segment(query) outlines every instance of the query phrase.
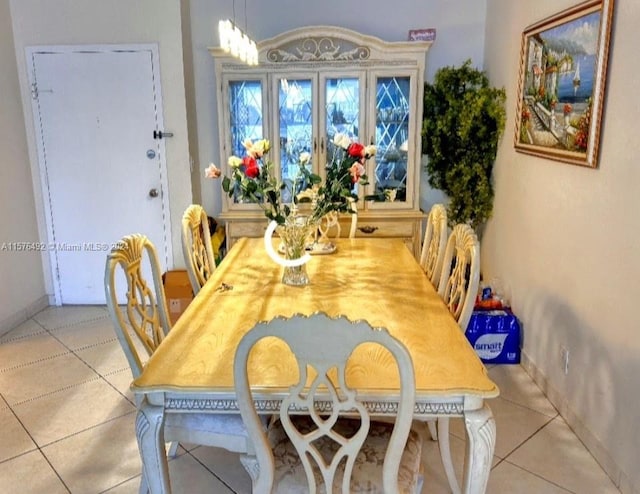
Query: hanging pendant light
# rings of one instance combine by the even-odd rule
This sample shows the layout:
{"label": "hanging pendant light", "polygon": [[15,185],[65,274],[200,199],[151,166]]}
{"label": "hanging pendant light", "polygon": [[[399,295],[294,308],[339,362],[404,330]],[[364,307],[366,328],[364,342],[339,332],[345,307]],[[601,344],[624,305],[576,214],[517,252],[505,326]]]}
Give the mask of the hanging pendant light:
{"label": "hanging pendant light", "polygon": [[[223,50],[233,56],[238,58],[249,65],[258,65],[258,55],[257,46],[255,42],[235,24],[235,0],[233,5],[234,21],[228,19],[219,21],[218,29],[219,33],[220,44]],[[246,19],[246,0],[245,1],[245,29],[247,24]]]}

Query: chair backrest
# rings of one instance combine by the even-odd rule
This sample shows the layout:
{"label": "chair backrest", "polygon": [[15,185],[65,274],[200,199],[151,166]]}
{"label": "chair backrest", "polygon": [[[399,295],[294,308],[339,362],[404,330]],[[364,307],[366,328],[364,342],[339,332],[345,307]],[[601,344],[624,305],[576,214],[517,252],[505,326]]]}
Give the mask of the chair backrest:
{"label": "chair backrest", "polygon": [[[385,456],[382,476],[385,492],[398,492],[398,467],[411,426],[415,396],[415,379],[412,360],[405,346],[383,329],[375,329],[365,322],[352,322],[343,317],[333,319],[321,313],[308,317],[296,315],[289,319],[277,318],[268,323],[260,323],[243,337],[238,346],[234,363],[234,378],[239,409],[255,448],[259,469],[254,492],[272,492],[274,472],[274,458],[255,409],[247,374],[247,362],[250,351],[257,342],[266,337],[274,336],[286,342],[296,358],[300,380],[291,387],[281,404],[279,416],[286,434],[294,445],[303,464],[310,492],[318,492],[313,470],[319,470],[327,492],[332,492],[337,467],[346,458],[341,492],[348,493],[354,461],[369,431],[370,419],[368,412],[358,398],[356,391],[346,386],[345,371],[347,360],[356,347],[365,342],[375,342],[387,349],[397,364],[401,389],[397,417]],[[339,416],[346,412],[360,419],[360,428],[348,439],[333,430]],[[303,435],[292,422],[290,412],[295,411],[309,414],[317,429]],[[331,459],[322,457],[314,445],[315,441],[328,438],[339,445]],[[315,398],[321,401],[321,412],[314,407]],[[305,385],[313,377],[311,385]]]}
{"label": "chair backrest", "polygon": [[462,330],[466,331],[473,309],[479,285],[480,259],[480,248],[478,239],[472,228],[465,224],[458,224],[453,229],[448,240],[442,265],[442,269],[438,291],[457,321]]}
{"label": "chair backrest", "polygon": [[[137,378],[142,372],[144,363],[139,351],[145,351],[147,355],[144,360],[153,353],[170,329],[170,324],[157,254],[153,245],[145,235],[133,234],[122,238],[116,247],[107,255],[104,280],[107,308],[111,318],[119,341],[130,365],[133,377]],[[126,280],[126,305],[118,305],[116,279],[119,270]],[[153,285],[149,286],[143,275],[144,264],[150,265]]]}
{"label": "chair backrest", "polygon": [[199,205],[192,204],[185,210],[182,220],[182,247],[185,264],[194,294],[197,294],[216,268],[208,223],[207,215],[204,209]]}
{"label": "chair backrest", "polygon": [[431,209],[428,216],[426,230],[421,252],[420,264],[427,276],[435,287],[438,288],[447,241],[447,217],[446,208],[441,204],[434,204]]}
{"label": "chair backrest", "polygon": [[[321,218],[318,227],[319,239],[321,242],[333,238],[339,238],[341,234],[341,228],[339,220],[339,214],[335,211],[331,211]],[[348,238],[355,238],[358,218],[357,213],[357,203],[354,199],[349,199],[349,204],[351,220]]]}
{"label": "chair backrest", "polygon": [[319,242],[324,242],[334,238],[339,238],[341,233],[341,228],[339,220],[339,214],[335,211],[331,211],[320,218],[318,225]]}
{"label": "chair backrest", "polygon": [[357,204],[356,200],[350,199],[351,218],[350,229],[348,238],[355,238],[357,226],[358,219],[358,215]]}

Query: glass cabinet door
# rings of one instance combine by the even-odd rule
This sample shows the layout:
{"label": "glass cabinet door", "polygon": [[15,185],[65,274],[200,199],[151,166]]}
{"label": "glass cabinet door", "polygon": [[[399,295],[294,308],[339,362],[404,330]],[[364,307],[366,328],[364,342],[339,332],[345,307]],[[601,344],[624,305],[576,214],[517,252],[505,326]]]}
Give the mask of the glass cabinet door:
{"label": "glass cabinet door", "polygon": [[[222,164],[223,170],[227,170],[227,157],[234,155],[241,158],[247,154],[243,142],[248,139],[255,141],[261,139],[268,134],[266,111],[266,78],[260,76],[253,79],[240,79],[230,75],[223,80],[227,91],[223,91],[223,101],[228,111],[222,129],[225,135],[224,148],[224,160]],[[242,202],[238,195],[234,194],[232,198],[233,204],[241,204]],[[252,207],[249,205],[244,205],[239,208]]]}
{"label": "glass cabinet door", "polygon": [[[362,76],[356,74],[352,76],[346,75],[335,76],[325,75],[320,79],[323,87],[321,120],[324,124],[323,134],[320,140],[320,151],[319,158],[321,162],[320,175],[325,178],[325,166],[333,161],[341,159],[343,150],[337,149],[333,142],[335,135],[339,133],[345,134],[353,141],[363,142],[360,133],[363,128],[364,112],[361,107],[364,97],[363,93],[365,86]],[[352,192],[358,193],[356,184]]]}
{"label": "glass cabinet door", "polygon": [[409,140],[410,132],[410,106],[409,108],[411,80],[411,76],[377,76],[375,80],[375,114],[375,142],[377,153],[373,172],[369,178],[370,186],[377,201],[394,202],[407,202],[407,180]]}
{"label": "glass cabinet door", "polygon": [[253,141],[261,139],[264,135],[263,122],[264,118],[263,113],[263,108],[262,81],[258,80],[244,80],[240,81],[230,81],[228,86],[229,94],[229,104],[230,126],[231,146],[230,155],[234,155],[242,158],[246,153],[243,143],[247,138]]}
{"label": "glass cabinet door", "polygon": [[301,153],[306,152],[311,154],[312,160],[307,166],[313,169],[314,165],[313,161],[314,123],[314,117],[316,101],[314,97],[315,85],[315,79],[295,76],[283,76],[275,78],[277,94],[277,119],[278,139],[275,148],[279,161],[280,177],[287,187],[283,194],[283,199],[286,203],[291,201],[290,193],[295,185],[296,193],[305,188],[307,184],[301,183],[295,183],[298,173]]}
{"label": "glass cabinet door", "polygon": [[361,97],[360,91],[361,83],[359,77],[329,77],[324,80],[324,116],[326,137],[331,143],[336,133],[340,133],[348,135],[353,140],[359,140],[359,135],[361,111],[360,107]]}

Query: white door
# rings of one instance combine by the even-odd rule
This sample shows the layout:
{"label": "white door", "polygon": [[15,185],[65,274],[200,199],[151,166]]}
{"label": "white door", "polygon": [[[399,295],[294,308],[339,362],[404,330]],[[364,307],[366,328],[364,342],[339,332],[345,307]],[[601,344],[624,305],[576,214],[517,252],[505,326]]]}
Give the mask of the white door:
{"label": "white door", "polygon": [[154,138],[154,132],[162,130],[162,108],[157,50],[155,46],[145,45],[134,47],[41,47],[28,49],[35,125],[49,237],[49,246],[57,304],[103,304],[105,300],[103,280],[106,255],[114,243],[127,233],[142,233],[147,235],[156,247],[162,268],[166,268],[170,254],[169,215],[164,140]]}

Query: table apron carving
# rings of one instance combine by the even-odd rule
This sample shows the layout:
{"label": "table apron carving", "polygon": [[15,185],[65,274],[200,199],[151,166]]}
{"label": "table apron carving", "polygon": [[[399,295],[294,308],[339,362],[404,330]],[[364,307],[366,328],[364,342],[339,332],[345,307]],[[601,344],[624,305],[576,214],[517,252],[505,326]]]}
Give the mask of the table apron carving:
{"label": "table apron carving", "polygon": [[[185,412],[191,411],[196,412],[226,413],[233,412],[239,412],[236,399],[204,399],[172,398],[168,397],[165,402],[164,408],[168,412],[176,411]],[[462,398],[459,403],[451,402],[417,402],[414,407],[414,416],[416,420],[432,418],[439,416],[463,417],[464,411],[464,406]],[[390,415],[394,417],[397,413],[398,403],[394,401],[363,401],[362,403],[372,416],[381,416]],[[260,413],[274,413],[280,410],[281,400],[276,399],[255,400],[255,408]],[[331,401],[317,401],[315,403],[315,410],[320,413],[332,413]],[[289,410],[302,413],[308,413],[308,409],[296,409],[292,406]]]}

